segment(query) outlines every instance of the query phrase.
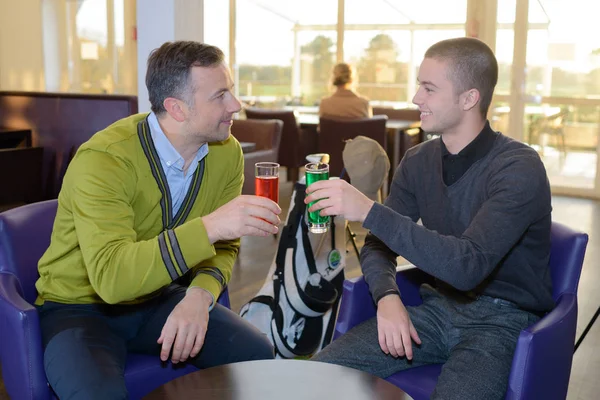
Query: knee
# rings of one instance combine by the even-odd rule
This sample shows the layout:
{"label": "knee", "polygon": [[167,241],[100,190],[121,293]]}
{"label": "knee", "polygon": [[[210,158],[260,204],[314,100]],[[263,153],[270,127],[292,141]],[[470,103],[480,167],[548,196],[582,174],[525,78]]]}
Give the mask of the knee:
{"label": "knee", "polygon": [[247,361],[253,360],[274,359],[274,348],[272,344],[269,340],[266,335],[262,334],[255,338],[253,342],[249,347],[250,351],[248,355]]}
{"label": "knee", "polygon": [[[274,358],[274,347],[264,334],[258,334],[245,337],[243,341],[239,341],[228,349],[227,354],[223,359],[223,354],[220,355],[220,361],[215,365],[257,360],[268,360]],[[206,368],[206,365],[201,365],[200,368]]]}
{"label": "knee", "polygon": [[330,351],[330,346],[328,346],[316,353],[311,357],[311,360],[316,361],[334,364],[336,359],[335,352]]}

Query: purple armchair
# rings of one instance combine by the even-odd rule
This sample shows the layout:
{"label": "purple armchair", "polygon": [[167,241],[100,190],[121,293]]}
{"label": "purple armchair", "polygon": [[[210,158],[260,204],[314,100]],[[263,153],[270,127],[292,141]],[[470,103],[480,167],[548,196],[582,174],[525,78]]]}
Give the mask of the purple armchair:
{"label": "purple armchair", "polygon": [[[0,339],[0,358],[5,386],[10,398],[39,400],[55,398],[47,382],[43,364],[43,355],[38,313],[33,304],[37,295],[35,284],[38,277],[37,262],[50,243],[50,238],[57,207],[57,200],[50,200],[16,208],[0,214]],[[163,364],[158,357],[136,354],[129,354],[125,370],[126,383],[131,399],[138,399],[165,383],[178,377],[197,370],[194,366],[188,365],[175,367],[169,363]],[[226,289],[218,300],[220,304],[230,308],[228,293]]]}
{"label": "purple armchair", "polygon": [[[519,338],[512,364],[506,399],[562,399],[566,398],[574,348],[577,316],[577,289],[588,239],[588,234],[576,232],[561,224],[552,222],[550,267],[553,286],[553,297],[556,303],[555,308],[534,325],[522,331]],[[334,340],[354,326],[376,314],[376,309],[363,276],[344,282],[342,299],[334,336]],[[414,368],[397,373],[386,379],[401,388],[416,400],[427,399],[431,396],[441,370],[441,363]],[[421,284],[432,280],[432,277],[415,268],[398,270],[397,281],[404,304],[412,306],[422,303],[418,290]]]}

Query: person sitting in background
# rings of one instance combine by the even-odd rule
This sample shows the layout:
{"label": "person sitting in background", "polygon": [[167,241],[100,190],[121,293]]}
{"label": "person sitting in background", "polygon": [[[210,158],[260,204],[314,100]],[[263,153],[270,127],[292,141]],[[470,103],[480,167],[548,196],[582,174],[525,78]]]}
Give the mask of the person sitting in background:
{"label": "person sitting in background", "polygon": [[333,84],[336,88],[335,92],[330,96],[322,99],[319,108],[319,116],[332,117],[359,118],[365,118],[372,117],[373,112],[368,99],[357,94],[353,89],[355,82],[355,74],[354,70],[349,64],[343,63],[338,63],[333,70]]}
{"label": "person sitting in background", "polygon": [[233,83],[221,49],[196,42],[168,42],[149,56],[146,80],[152,112],[126,117],[97,133],[80,147],[68,168],[58,200],[58,208],[49,247],[38,263],[37,299],[44,352],[44,366],[48,382],[60,399],[128,399],[124,375],[127,353],[143,353],[176,363],[188,361],[200,369],[240,361],[274,358],[273,348],[266,336],[236,314],[215,302],[229,281],[240,244],[239,237],[246,235],[267,236],[277,232],[279,207],[269,199],[255,196],[241,196],[244,161],[240,144],[230,133],[233,115],[240,110],[240,103],[232,92]]}

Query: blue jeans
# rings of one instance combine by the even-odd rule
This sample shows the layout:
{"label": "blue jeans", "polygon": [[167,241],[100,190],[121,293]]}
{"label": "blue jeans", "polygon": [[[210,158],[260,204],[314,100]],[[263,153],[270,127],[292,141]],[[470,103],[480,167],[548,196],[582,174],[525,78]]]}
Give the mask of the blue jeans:
{"label": "blue jeans", "polygon": [[[161,295],[142,304],[132,305],[84,304],[75,305],[47,302],[39,308],[44,354],[44,366],[49,383],[60,399],[127,399],[124,377],[124,369],[127,352],[133,352],[159,356],[161,347],[157,342],[164,324],[171,311],[184,298],[186,288],[172,283]],[[188,361],[200,369],[240,361],[274,358],[273,348],[268,338],[257,329],[223,306],[216,304],[209,314],[209,322],[204,344],[200,353]]]}
{"label": "blue jeans", "polygon": [[376,317],[368,320],[350,330],[315,356],[313,360],[342,365],[362,370],[384,378],[406,369],[429,364],[444,363],[432,399],[459,399],[463,400],[504,399],[514,352],[520,331],[538,321],[538,316],[518,308],[513,304],[483,296],[477,299],[458,299],[442,294],[428,285],[423,285],[420,290],[424,302],[418,307],[406,307],[422,343],[419,347],[413,341],[413,360],[409,361],[404,357],[397,358],[384,354],[379,345]]}

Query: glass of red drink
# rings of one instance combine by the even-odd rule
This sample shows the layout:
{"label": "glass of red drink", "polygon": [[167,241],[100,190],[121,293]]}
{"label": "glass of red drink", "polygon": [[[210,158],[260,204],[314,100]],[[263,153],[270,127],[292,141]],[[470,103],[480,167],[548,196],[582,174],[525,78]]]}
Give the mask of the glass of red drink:
{"label": "glass of red drink", "polygon": [[255,194],[258,196],[265,197],[270,199],[277,203],[279,198],[279,169],[280,165],[278,163],[270,162],[260,162],[255,164]]}

